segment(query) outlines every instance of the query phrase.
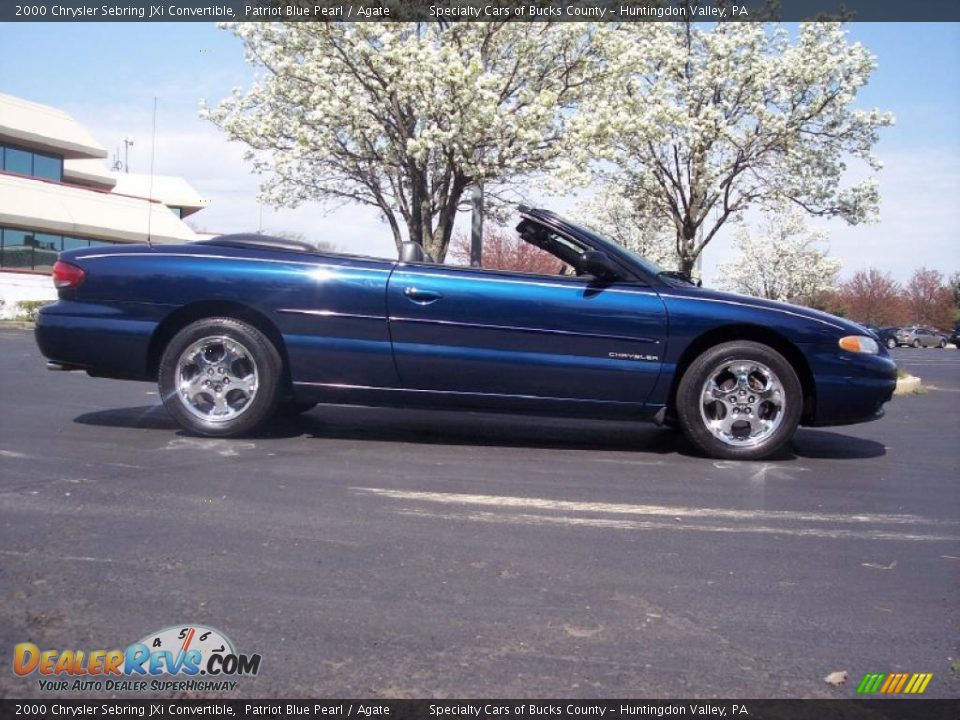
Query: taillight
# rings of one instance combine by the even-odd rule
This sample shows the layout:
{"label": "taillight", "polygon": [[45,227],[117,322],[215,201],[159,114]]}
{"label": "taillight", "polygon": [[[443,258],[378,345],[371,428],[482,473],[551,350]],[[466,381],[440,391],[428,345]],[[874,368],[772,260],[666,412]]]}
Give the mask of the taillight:
{"label": "taillight", "polygon": [[84,270],[77,266],[63,261],[55,261],[52,271],[52,275],[54,284],[57,289],[70,289],[75,288],[83,282],[85,275]]}

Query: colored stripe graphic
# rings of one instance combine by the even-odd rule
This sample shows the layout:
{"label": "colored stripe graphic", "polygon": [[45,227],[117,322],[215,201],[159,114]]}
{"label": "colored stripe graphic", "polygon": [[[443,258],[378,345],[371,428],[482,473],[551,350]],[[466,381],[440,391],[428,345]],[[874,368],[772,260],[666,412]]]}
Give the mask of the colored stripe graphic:
{"label": "colored stripe graphic", "polygon": [[858,690],[859,693],[871,694],[878,689],[880,680],[883,680],[884,675],[873,673],[868,673],[864,678]]}
{"label": "colored stripe graphic", "polygon": [[895,687],[890,690],[891,693],[900,693],[900,692],[910,676],[908,673],[902,673]]}
{"label": "colored stripe graphic", "polygon": [[855,691],[859,694],[922,694],[932,678],[932,673],[894,673],[890,674],[876,673],[866,673]]}
{"label": "colored stripe graphic", "polygon": [[895,672],[894,674],[888,675],[886,680],[880,689],[880,693],[884,694],[888,693],[889,689],[894,685],[896,680],[900,677]]}

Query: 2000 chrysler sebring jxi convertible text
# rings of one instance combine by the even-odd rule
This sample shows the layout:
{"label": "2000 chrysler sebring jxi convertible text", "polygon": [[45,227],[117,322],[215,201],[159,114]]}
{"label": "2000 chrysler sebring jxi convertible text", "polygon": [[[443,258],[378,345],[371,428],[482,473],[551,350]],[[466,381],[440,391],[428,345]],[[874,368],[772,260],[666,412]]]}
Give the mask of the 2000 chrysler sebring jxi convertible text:
{"label": "2000 chrysler sebring jxi convertible text", "polygon": [[557,274],[542,275],[435,264],[417,243],[404,243],[399,262],[318,252],[296,243],[262,236],[227,236],[183,246],[96,248],[63,252],[53,271],[60,301],[41,310],[35,334],[53,369],[84,369],[92,376],[158,381],[165,408],[188,430],[213,437],[246,434],[276,412],[300,412],[318,402],[507,410],[599,417],[636,417],[678,425],[698,448],[712,457],[750,459],[768,456],[789,441],[798,425],[838,425],[878,419],[895,386],[895,366],[885,351],[861,326],[814,310],[706,290],[635,255],[607,239],[547,211],[521,208],[520,237],[557,258]]}

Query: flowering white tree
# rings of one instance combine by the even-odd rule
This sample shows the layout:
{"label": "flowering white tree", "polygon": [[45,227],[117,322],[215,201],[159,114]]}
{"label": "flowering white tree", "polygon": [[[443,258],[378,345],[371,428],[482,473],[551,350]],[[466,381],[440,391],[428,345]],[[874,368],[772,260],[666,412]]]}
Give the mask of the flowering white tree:
{"label": "flowering white tree", "polygon": [[880,128],[893,123],[891,114],[853,109],[857,93],[868,82],[876,59],[858,43],[848,42],[843,24],[819,22],[801,24],[793,41],[785,28],[759,23],[720,23],[711,29],[702,23],[635,23],[601,29],[596,42],[603,50],[606,78],[589,101],[591,112],[578,118],[566,177],[583,177],[582,169],[592,160],[592,178],[610,183],[624,193],[638,225],[666,226],[673,233],[681,271],[690,273],[699,254],[728,219],[736,220],[747,207],[794,204],[815,215],[841,217],[853,224],[873,219],[878,203],[878,188],[873,178],[846,187],[841,184],[848,159],[858,159],[876,171],[881,166],[871,153]]}
{"label": "flowering white tree", "polygon": [[766,299],[808,304],[834,288],[841,265],[840,259],[828,257],[825,233],[807,228],[802,210],[793,208],[770,215],[761,225],[759,235],[753,236],[746,227],[739,228],[735,241],[738,253],[734,260],[718,268],[719,285],[730,290]]}
{"label": "flowering white tree", "polygon": [[667,270],[677,270],[680,265],[680,259],[672,235],[664,231],[663,225],[647,221],[634,211],[631,200],[625,196],[621,188],[612,185],[579,204],[578,209],[586,224],[609,237],[626,248],[656,263]]}
{"label": "flowering white tree", "polygon": [[267,175],[261,194],[275,205],[292,206],[307,200],[355,201],[379,208],[399,246],[405,234],[442,262],[464,192],[472,184],[485,183],[496,199],[497,188],[548,165],[562,152],[558,142],[593,68],[589,27],[571,23],[289,23],[239,23],[229,26],[245,43],[248,60],[264,72],[246,93],[239,91],[204,113],[233,139],[246,143],[255,169]]}

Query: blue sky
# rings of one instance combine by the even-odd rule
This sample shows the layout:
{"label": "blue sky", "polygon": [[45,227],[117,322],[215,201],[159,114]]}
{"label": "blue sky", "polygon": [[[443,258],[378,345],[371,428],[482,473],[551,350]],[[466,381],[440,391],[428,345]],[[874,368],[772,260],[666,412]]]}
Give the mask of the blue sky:
{"label": "blue sky", "polygon": [[[194,218],[199,226],[223,232],[255,229],[303,231],[309,238],[332,240],[351,251],[386,255],[393,252],[392,239],[374,211],[357,207],[330,211],[318,205],[262,213],[256,201],[257,179],[248,172],[239,146],[227,143],[218,130],[197,116],[200,97],[214,103],[237,86],[248,87],[253,71],[244,61],[242,47],[232,34],[207,23],[156,24],[142,23],[41,23],[0,25],[0,91],[64,108],[85,125],[111,153],[127,134],[135,139],[130,159],[133,172],[147,172],[150,154],[150,117],[154,95],[159,98],[156,172],[186,176],[212,203]],[[960,81],[960,24],[909,23],[851,25],[850,38],[865,44],[878,58],[879,66],[857,105],[893,111],[898,123],[884,132],[876,151],[886,166],[880,177],[882,200],[880,224],[850,228],[838,220],[819,224],[830,233],[832,254],[844,261],[844,275],[873,265],[904,279],[921,264],[947,272],[960,269]],[[709,282],[715,265],[730,258],[730,228],[707,248],[703,269]],[[569,208],[570,198],[544,202]]]}

